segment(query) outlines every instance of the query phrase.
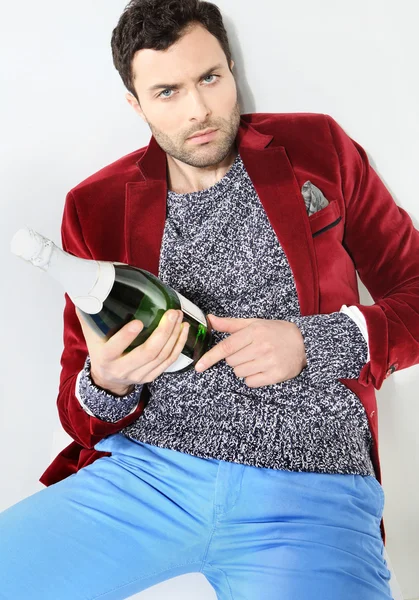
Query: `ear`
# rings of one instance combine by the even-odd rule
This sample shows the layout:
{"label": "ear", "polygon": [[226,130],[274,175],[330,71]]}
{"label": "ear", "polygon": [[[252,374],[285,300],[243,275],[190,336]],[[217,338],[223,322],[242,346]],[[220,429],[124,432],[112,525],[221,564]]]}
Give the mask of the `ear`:
{"label": "ear", "polygon": [[132,93],[128,92],[124,95],[127,101],[133,108],[138,115],[145,121],[146,121],[145,115],[144,114],[137,100]]}
{"label": "ear", "polygon": [[232,70],[234,65],[235,64],[233,60],[231,58],[230,65],[230,70]]}

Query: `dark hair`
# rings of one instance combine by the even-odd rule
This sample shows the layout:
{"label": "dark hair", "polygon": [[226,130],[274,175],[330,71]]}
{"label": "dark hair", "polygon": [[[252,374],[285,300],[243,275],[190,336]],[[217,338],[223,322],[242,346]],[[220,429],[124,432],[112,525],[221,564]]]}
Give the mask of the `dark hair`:
{"label": "dark hair", "polygon": [[221,12],[215,4],[200,0],[131,0],[120,17],[117,25],[112,33],[111,43],[113,62],[120,75],[125,86],[135,97],[139,101],[133,84],[132,59],[137,51],[143,49],[165,50],[180,39],[190,28],[194,23],[203,25],[213,35],[217,38],[227,58],[228,67],[230,68],[231,54],[227,33],[224,26]]}

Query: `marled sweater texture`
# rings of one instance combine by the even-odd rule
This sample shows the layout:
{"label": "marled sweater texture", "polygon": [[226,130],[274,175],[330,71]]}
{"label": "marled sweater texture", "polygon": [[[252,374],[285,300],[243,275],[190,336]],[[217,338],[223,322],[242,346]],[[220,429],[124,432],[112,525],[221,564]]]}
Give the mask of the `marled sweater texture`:
{"label": "marled sweater texture", "polygon": [[[367,344],[358,326],[349,316],[340,311],[324,315],[301,316],[294,279],[290,266],[239,154],[228,172],[213,187],[197,192],[182,195],[168,190],[166,219],[160,254],[158,277],[200,307],[203,312],[223,317],[291,320],[300,328],[306,349],[307,365],[295,379],[251,389],[223,359],[202,373],[192,370],[182,373],[163,373],[149,384],[150,399],[139,418],[120,432],[135,440],[207,458],[213,458],[267,468],[328,473],[375,475],[370,455],[372,439],[365,410],[357,395],[339,382],[337,378],[357,378],[367,359]],[[142,386],[137,384],[132,394],[116,397],[95,386],[90,377],[90,359],[88,355],[78,381],[78,393],[86,411],[104,421],[115,422],[132,412],[137,406]],[[231,334],[213,330],[213,346]]]}

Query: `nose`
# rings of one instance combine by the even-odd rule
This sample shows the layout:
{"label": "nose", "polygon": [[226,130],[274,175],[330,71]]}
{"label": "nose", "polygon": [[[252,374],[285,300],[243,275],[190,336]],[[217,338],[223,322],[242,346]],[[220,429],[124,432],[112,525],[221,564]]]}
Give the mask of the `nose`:
{"label": "nose", "polygon": [[191,121],[205,122],[211,113],[211,111],[206,104],[203,98],[197,89],[190,92],[190,101],[189,112]]}

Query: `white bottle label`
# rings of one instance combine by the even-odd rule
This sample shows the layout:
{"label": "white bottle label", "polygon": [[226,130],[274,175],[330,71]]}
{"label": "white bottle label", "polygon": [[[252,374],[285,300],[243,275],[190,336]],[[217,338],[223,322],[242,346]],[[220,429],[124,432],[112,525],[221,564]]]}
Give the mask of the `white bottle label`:
{"label": "white bottle label", "polygon": [[[207,325],[205,314],[194,304],[180,293],[176,291],[179,301],[181,305],[181,310],[189,316],[193,318],[206,327]],[[163,372],[173,372],[181,370],[189,365],[193,362],[193,359],[188,357],[181,353],[176,361]]]}
{"label": "white bottle label", "polygon": [[177,291],[176,292],[178,297],[181,305],[181,310],[198,321],[204,326],[207,327],[207,323],[206,321],[205,314],[194,304],[189,300],[182,295]]}
{"label": "white bottle label", "polygon": [[166,369],[165,370],[164,372],[174,372],[182,369],[186,367],[192,363],[193,359],[190,358],[181,353],[176,361]]}

